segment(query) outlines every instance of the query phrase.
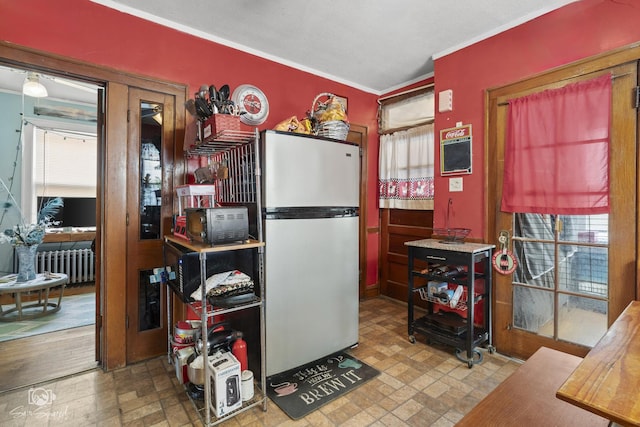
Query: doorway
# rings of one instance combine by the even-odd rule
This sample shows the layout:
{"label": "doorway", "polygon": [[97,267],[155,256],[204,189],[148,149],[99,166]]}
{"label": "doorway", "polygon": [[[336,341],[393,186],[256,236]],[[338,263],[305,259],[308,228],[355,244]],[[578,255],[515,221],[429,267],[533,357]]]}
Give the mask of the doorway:
{"label": "doorway", "polygon": [[[111,370],[127,366],[127,354],[126,319],[127,275],[127,226],[126,221],[127,197],[125,189],[127,184],[127,162],[128,114],[123,105],[128,105],[129,89],[134,87],[174,96],[178,105],[182,105],[188,98],[188,87],[184,84],[167,81],[154,77],[135,75],[122,70],[114,70],[94,64],[63,57],[0,41],[0,64],[32,69],[96,84],[104,87],[98,100],[98,117],[99,129],[103,132],[97,136],[103,141],[99,154],[100,176],[96,209],[99,213],[99,231],[96,236],[97,266],[100,286],[96,297],[100,304],[96,306],[97,311],[96,326],[100,334],[96,336],[96,356],[103,369]],[[183,107],[173,111],[175,122],[175,148],[178,152],[176,159],[181,159],[185,134],[186,111]],[[184,161],[178,161],[167,174],[183,180],[184,172]],[[165,203],[172,204],[171,194],[164,194],[170,199]],[[165,217],[162,221],[171,222],[171,217]]]}
{"label": "doorway", "polygon": [[[516,253],[522,263],[516,270],[494,275],[494,344],[501,353],[526,359],[542,345],[582,357],[599,340],[613,321],[635,296],[636,276],[636,147],[636,110],[628,97],[637,83],[637,63],[623,56],[615,66],[616,53],[611,53],[498,89],[489,91],[488,202],[496,210],[489,213],[489,235],[499,247],[498,235],[508,236],[508,248]],[[610,211],[609,215],[571,216],[542,215],[529,213],[512,214],[499,211],[504,163],[505,130],[508,100],[547,89],[560,87],[573,82],[594,78],[604,74],[611,74],[613,85],[610,163]]]}
{"label": "doorway", "polygon": [[[96,84],[62,78],[53,74],[36,72],[28,67],[12,66],[0,66],[0,103],[6,120],[0,123],[0,134],[7,143],[0,146],[2,170],[0,176],[17,200],[17,214],[5,208],[0,223],[1,231],[12,228],[20,216],[28,223],[35,223],[38,211],[52,199],[61,199],[63,204],[56,213],[42,243],[37,247],[36,272],[67,273],[70,280],[64,291],[60,311],[37,319],[0,323],[0,349],[8,363],[2,365],[0,391],[24,386],[97,367],[96,287],[100,286],[96,274],[95,256],[90,246],[96,234],[97,218],[96,206],[98,173],[98,122],[97,118],[98,88]],[[11,274],[15,269],[11,245],[0,245],[1,256],[0,275]],[[34,79],[34,75],[47,92],[45,97],[32,97],[23,93],[23,82]],[[46,357],[55,367],[42,371],[42,349],[46,349]],[[79,161],[76,167],[68,168],[71,157]],[[1,304],[12,304],[11,297],[7,294]],[[81,270],[76,262],[80,260],[88,267]],[[68,348],[75,348],[74,354],[70,356]],[[19,373],[14,372],[19,365]]]}

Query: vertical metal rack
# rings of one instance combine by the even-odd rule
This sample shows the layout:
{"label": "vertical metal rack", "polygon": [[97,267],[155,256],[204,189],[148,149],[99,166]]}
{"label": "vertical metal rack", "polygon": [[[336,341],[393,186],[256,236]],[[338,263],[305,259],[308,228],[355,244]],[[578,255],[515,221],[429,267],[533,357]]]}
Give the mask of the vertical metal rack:
{"label": "vertical metal rack", "polygon": [[[255,220],[255,234],[247,241],[213,246],[191,241],[176,236],[165,236],[165,244],[184,252],[198,252],[200,271],[201,309],[190,305],[186,308],[198,314],[202,327],[202,348],[207,349],[207,336],[208,322],[211,317],[257,308],[259,312],[259,355],[260,365],[259,388],[252,399],[243,403],[242,407],[220,418],[213,417],[211,382],[207,356],[205,353],[205,368],[204,402],[197,401],[189,396],[204,426],[216,425],[256,406],[262,405],[263,411],[267,411],[265,344],[265,320],[264,305],[265,297],[264,246],[261,212],[261,175],[259,149],[259,134],[257,130],[250,132],[222,132],[202,141],[186,152],[186,156],[207,156],[210,162],[224,163],[228,168],[228,177],[216,181],[216,199],[217,203],[242,204],[251,204],[255,206],[255,212],[250,211],[250,219]],[[237,251],[238,256],[255,256],[258,285],[258,300],[228,308],[218,308],[208,311],[206,294],[207,262],[230,251]],[[167,305],[167,319],[169,327],[169,343],[172,336],[172,297]],[[173,291],[179,293],[179,286],[168,280],[167,287]],[[171,348],[169,344],[168,356],[172,363]],[[186,296],[181,295],[184,302]]]}

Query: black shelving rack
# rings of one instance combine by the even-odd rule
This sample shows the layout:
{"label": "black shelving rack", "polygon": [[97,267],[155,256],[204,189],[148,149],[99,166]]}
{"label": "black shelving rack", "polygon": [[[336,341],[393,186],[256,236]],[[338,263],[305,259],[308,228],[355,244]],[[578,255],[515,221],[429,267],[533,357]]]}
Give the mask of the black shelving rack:
{"label": "black shelving rack", "polygon": [[[476,348],[485,344],[491,353],[496,350],[492,344],[491,319],[491,302],[492,272],[491,259],[495,245],[476,243],[453,242],[434,239],[424,239],[404,243],[408,248],[408,333],[410,342],[415,343],[416,339],[415,334],[420,333],[430,340],[454,347],[459,360],[467,363],[469,368],[482,361],[482,354]],[[428,292],[428,287],[435,282],[445,283],[449,286],[462,286],[463,292],[459,301],[452,307],[467,316],[455,315],[442,321],[451,310],[435,310],[438,304],[449,307],[449,303]],[[433,268],[437,266],[459,266],[463,272],[456,276],[447,276],[440,274]],[[427,302],[427,314],[415,320],[415,298],[418,296]],[[476,325],[475,311],[476,304],[483,299],[483,325]],[[482,280],[484,286],[476,287],[476,280]]]}

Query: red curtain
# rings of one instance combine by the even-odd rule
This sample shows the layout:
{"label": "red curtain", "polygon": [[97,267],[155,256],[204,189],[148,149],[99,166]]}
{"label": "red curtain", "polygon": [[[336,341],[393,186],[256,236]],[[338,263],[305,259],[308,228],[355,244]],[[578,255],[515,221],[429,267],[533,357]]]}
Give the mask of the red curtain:
{"label": "red curtain", "polygon": [[609,146],[611,103],[611,76],[607,74],[594,79],[570,84],[558,89],[547,90],[510,101],[507,121],[503,191],[501,210],[507,212],[516,212],[578,215],[609,213]]}

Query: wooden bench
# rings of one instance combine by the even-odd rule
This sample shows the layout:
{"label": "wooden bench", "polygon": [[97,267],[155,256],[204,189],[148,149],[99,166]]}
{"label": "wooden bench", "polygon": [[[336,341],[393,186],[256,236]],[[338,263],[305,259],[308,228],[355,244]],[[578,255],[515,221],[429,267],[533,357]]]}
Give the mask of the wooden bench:
{"label": "wooden bench", "polygon": [[560,426],[576,426],[583,427],[608,425],[608,420],[556,398],[556,392],[582,360],[582,358],[547,348],[542,347],[533,355],[508,378],[499,385],[466,415],[456,426]]}

